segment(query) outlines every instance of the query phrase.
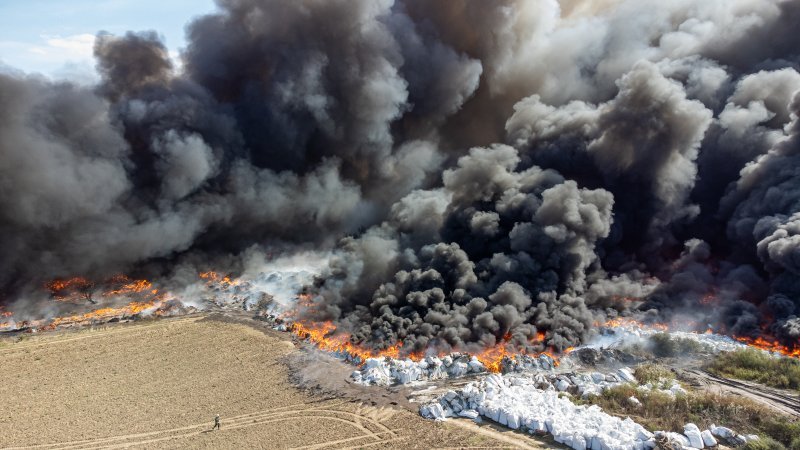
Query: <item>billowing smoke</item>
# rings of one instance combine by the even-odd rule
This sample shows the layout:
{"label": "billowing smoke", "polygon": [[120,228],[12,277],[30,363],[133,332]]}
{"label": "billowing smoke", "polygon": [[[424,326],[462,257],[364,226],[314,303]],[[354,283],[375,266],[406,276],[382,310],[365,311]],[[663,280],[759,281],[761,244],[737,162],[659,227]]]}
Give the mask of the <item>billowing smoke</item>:
{"label": "billowing smoke", "polygon": [[76,275],[98,278],[122,271],[180,278],[187,267],[225,265],[234,270],[252,252],[296,252],[311,248],[331,250],[331,262],[308,292],[314,295],[307,318],[333,321],[361,344],[384,348],[402,340],[404,350],[479,349],[503,341],[522,348],[567,347],[584,341],[597,324],[624,314],[661,322],[678,321],[743,336],[769,335],[795,346],[800,338],[800,51],[793,34],[800,17],[800,3],[794,0],[617,1],[218,0],[218,10],[187,25],[188,43],[178,70],[155,32],[98,35],[95,51],[101,83],[87,88],[30,75],[0,74],[0,286],[6,303],[21,302],[46,279]]}

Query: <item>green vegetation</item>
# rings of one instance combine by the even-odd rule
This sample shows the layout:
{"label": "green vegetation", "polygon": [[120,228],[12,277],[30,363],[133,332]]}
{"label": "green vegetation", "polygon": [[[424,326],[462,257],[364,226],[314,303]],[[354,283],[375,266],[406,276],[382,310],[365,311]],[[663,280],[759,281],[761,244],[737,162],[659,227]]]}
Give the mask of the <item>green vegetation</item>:
{"label": "green vegetation", "polygon": [[707,370],[717,375],[730,378],[753,381],[769,386],[779,388],[800,390],[800,361],[790,358],[773,357],[758,349],[745,349],[732,352],[721,353],[708,365]]}
{"label": "green vegetation", "polygon": [[762,430],[765,436],[769,436],[782,443],[790,450],[800,450],[800,422],[796,421],[792,422],[785,420],[767,420],[762,426]]}
{"label": "green vegetation", "polygon": [[[669,430],[683,433],[683,425],[690,422],[695,423],[701,427],[706,427],[713,423],[726,426],[744,434],[757,434],[765,438],[770,438],[780,443],[782,447],[752,447],[753,449],[770,448],[780,449],[784,446],[791,450],[800,450],[800,422],[792,420],[748,399],[742,397],[704,392],[690,392],[686,395],[674,397],[660,391],[640,391],[633,384],[615,386],[606,390],[600,395],[576,402],[584,404],[596,404],[609,413],[624,417],[630,417],[650,430]],[[632,395],[642,403],[638,406],[633,404],[628,400]]]}
{"label": "green vegetation", "polygon": [[775,440],[766,436],[761,439],[749,442],[742,447],[741,446],[741,450],[786,450],[786,446]]}
{"label": "green vegetation", "polygon": [[[601,395],[589,397],[588,399],[578,401],[581,403],[597,405],[609,413],[629,416],[650,430],[671,430],[682,426],[684,422],[678,417],[679,412],[676,408],[676,401],[668,394],[656,391],[639,391],[633,384],[626,384],[617,386],[604,390]],[[630,402],[630,397],[635,397],[642,403],[638,406]]]}
{"label": "green vegetation", "polygon": [[667,368],[656,364],[645,364],[637,367],[634,371],[634,375],[640,383],[645,384],[650,383],[651,385],[658,386],[662,385],[669,386],[675,378],[675,376],[673,372]]}
{"label": "green vegetation", "polygon": [[709,347],[693,339],[673,337],[666,333],[658,333],[651,336],[649,340],[653,354],[659,357],[673,357],[687,354],[709,352]]}

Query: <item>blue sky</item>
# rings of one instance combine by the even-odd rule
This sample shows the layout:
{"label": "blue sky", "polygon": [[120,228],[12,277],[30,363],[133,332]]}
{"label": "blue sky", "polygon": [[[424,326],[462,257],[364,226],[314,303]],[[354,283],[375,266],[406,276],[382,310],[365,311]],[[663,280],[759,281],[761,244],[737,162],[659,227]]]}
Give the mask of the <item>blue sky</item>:
{"label": "blue sky", "polygon": [[55,79],[65,78],[81,82],[90,82],[95,78],[94,63],[91,56],[94,37],[101,30],[118,35],[130,30],[155,30],[161,35],[173,56],[177,56],[180,48],[185,46],[184,27],[192,18],[215,10],[213,0],[0,0],[0,70],[16,70],[28,73],[36,72]]}

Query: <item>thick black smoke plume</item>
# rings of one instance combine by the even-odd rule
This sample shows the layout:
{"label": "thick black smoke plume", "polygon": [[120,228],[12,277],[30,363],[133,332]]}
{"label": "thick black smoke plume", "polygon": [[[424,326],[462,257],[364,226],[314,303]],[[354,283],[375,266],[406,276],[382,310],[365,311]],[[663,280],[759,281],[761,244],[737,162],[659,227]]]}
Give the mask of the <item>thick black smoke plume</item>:
{"label": "thick black smoke plume", "polygon": [[174,268],[228,262],[253,247],[286,250],[314,247],[333,250],[330,266],[315,284],[310,318],[333,321],[363,343],[381,348],[402,341],[406,350],[423,351],[430,347],[473,350],[504,340],[519,346],[572,346],[587,338],[596,324],[619,315],[637,314],[659,322],[683,318],[739,336],[772,335],[791,347],[800,345],[800,51],[794,32],[800,20],[800,2],[793,0],[633,1],[540,0],[454,1],[404,0],[217,0],[219,11],[191,22],[180,69],[176,69],[155,32],[97,36],[95,54],[102,81],[90,89],[31,75],[0,74],[0,286],[6,303],[24,303],[27,294],[50,278],[77,275],[99,278],[118,272],[142,271],[172,277]]}

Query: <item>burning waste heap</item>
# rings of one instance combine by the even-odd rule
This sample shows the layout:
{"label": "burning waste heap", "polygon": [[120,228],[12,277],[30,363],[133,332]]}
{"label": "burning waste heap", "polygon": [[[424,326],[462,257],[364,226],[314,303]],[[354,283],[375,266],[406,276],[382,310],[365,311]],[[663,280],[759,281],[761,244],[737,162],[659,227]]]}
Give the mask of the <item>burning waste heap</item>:
{"label": "burning waste heap", "polygon": [[123,275],[117,275],[97,283],[79,277],[53,280],[44,286],[52,303],[49,308],[51,317],[32,318],[30,314],[16,314],[10,311],[0,311],[0,331],[13,333],[41,331],[151,317],[157,317],[187,314],[199,311],[252,311],[258,317],[276,319],[276,314],[285,315],[287,307],[295,301],[296,293],[311,281],[313,266],[296,266],[295,258],[273,260],[269,266],[259,265],[262,270],[255,273],[246,273],[236,278],[211,271],[198,273],[195,283],[189,283],[181,289],[170,289],[159,286],[146,279],[132,279]]}

